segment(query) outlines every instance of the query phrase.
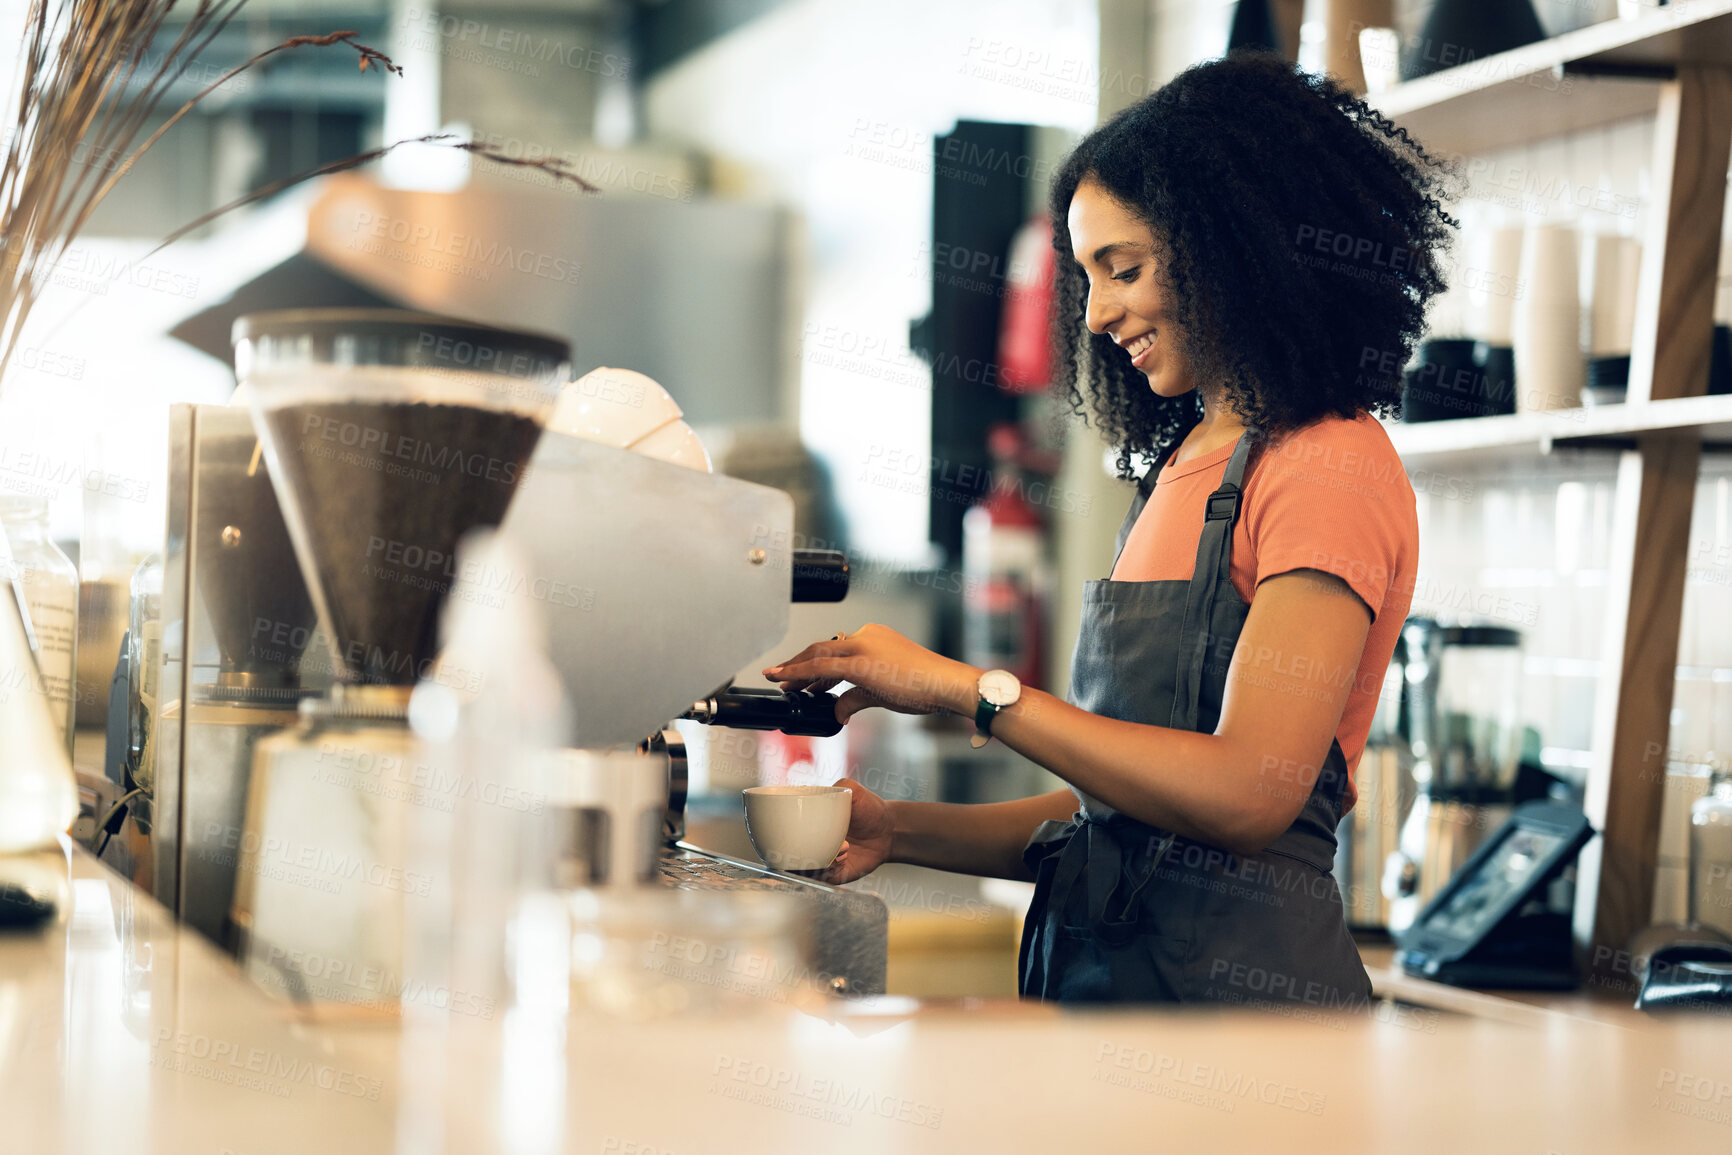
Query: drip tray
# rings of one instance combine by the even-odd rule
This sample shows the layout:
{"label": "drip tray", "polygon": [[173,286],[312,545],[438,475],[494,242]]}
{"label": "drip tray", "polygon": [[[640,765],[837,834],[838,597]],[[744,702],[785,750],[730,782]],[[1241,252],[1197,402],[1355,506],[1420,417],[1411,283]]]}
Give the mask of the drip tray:
{"label": "drip tray", "polygon": [[766,867],[714,853],[680,842],[663,849],[659,868],[664,883],[686,890],[767,890],[791,895],[808,906],[812,938],[812,966],[821,974],[829,976],[833,990],[852,996],[885,994],[888,942],[888,912],[880,897],[774,871]]}

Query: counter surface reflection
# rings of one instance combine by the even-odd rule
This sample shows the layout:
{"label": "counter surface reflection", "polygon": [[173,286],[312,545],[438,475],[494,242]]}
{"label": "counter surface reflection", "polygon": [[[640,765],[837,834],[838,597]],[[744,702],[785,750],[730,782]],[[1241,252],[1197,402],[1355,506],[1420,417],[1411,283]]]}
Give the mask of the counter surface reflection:
{"label": "counter surface reflection", "polygon": [[0,1111],[6,1151],[266,1155],[273,1153],[815,1152],[1088,1150],[1329,1151],[1722,1152],[1732,1148],[1732,1019],[1639,1023],[1637,1029],[1561,1016],[1524,1027],[1400,1005],[1355,1018],[1294,1002],[1279,1013],[1071,1014],[1010,1003],[920,1004],[892,998],[804,1011],[772,1001],[748,1017],[613,1023],[567,1019],[556,983],[512,1009],[468,1002],[412,1005],[401,1019],[360,1010],[314,1020],[257,992],[199,936],[177,927],[157,903],[80,852],[71,854],[71,916],[47,934],[0,936]]}

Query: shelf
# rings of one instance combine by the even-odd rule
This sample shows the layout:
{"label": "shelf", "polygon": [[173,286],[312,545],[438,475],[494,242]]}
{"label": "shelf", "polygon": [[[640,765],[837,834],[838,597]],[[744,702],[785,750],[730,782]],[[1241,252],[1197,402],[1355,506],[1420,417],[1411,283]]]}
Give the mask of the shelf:
{"label": "shelf", "polygon": [[1537,453],[1549,453],[1557,448],[1625,448],[1637,434],[1675,429],[1698,428],[1705,442],[1732,443],[1732,395],[1718,395],[1653,401],[1645,404],[1619,405],[1407,424],[1391,423],[1387,427],[1393,445],[1407,465],[1467,465],[1532,460]]}
{"label": "shelf", "polygon": [[1480,154],[1653,113],[1658,103],[1656,80],[1585,75],[1565,69],[1648,69],[1687,64],[1732,66],[1732,0],[1699,0],[1653,10],[1634,20],[1610,20],[1397,85],[1369,100],[1374,106],[1407,130],[1429,150],[1443,156]]}

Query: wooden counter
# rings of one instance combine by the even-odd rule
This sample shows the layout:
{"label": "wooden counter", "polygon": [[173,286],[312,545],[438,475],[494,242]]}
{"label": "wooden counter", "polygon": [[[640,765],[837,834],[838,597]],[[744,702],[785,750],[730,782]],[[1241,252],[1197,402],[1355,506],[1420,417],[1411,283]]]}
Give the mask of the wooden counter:
{"label": "wooden counter", "polygon": [[1148,1150],[1327,1152],[1722,1152],[1732,1148],[1732,1025],[1724,1020],[1636,1021],[1626,1030],[1587,1017],[1538,1011],[1530,1024],[1402,1008],[1349,1017],[1298,1005],[1274,1013],[1068,1013],[1006,1001],[926,1003],[894,999],[800,1011],[776,1002],[737,1016],[626,1023],[569,1017],[553,1002],[481,1016],[414,1011],[406,1019],[312,1018],[264,998],[198,937],[176,926],[158,904],[80,853],[69,854],[70,917],[45,933],[0,937],[0,1150],[26,1152],[159,1152],[169,1155],[619,1152],[666,1155],[706,1153],[961,1152]]}

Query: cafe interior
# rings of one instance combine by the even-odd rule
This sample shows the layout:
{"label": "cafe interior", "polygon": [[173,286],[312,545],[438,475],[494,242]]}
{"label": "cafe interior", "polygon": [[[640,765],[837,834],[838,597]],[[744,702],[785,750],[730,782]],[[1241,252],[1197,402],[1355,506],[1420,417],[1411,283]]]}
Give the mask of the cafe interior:
{"label": "cafe interior", "polygon": [[[0,425],[0,1148],[22,1152],[420,1153],[1145,1150],[1684,1152],[1732,1151],[1732,256],[1732,0],[16,0],[8,4]],[[1223,950],[1201,914],[1165,936],[1044,924],[1053,872],[945,870],[908,835],[868,874],[838,875],[871,841],[863,806],[944,822],[1075,789],[1077,846],[1106,828],[1034,734],[1047,710],[1094,711],[1092,604],[1155,477],[1070,392],[1078,346],[1054,337],[1079,217],[1054,219],[1052,189],[1077,145],[1196,66],[1258,54],[1320,79],[1447,171],[1448,251],[1394,251],[1323,219],[1289,228],[1290,259],[1318,276],[1403,285],[1414,261],[1439,274],[1419,333],[1348,368],[1400,398],[1368,421],[1418,537],[1407,608],[1368,684],[1349,809],[1327,812],[1324,867],[1295,866],[1363,967],[1369,994],[1321,987],[1279,941]],[[886,669],[793,684],[764,671],[859,634],[970,672],[961,707],[837,709],[837,697]],[[1065,945],[1137,971],[1177,949],[1196,987],[1158,999],[1030,991],[1030,957]],[[1251,859],[1133,819],[1165,842],[1137,881],[1156,892]],[[1310,793],[1319,771],[1267,757],[1259,786]],[[1304,904],[1241,868],[1236,906]],[[1368,484],[1355,466],[1319,462],[1336,491]]]}

